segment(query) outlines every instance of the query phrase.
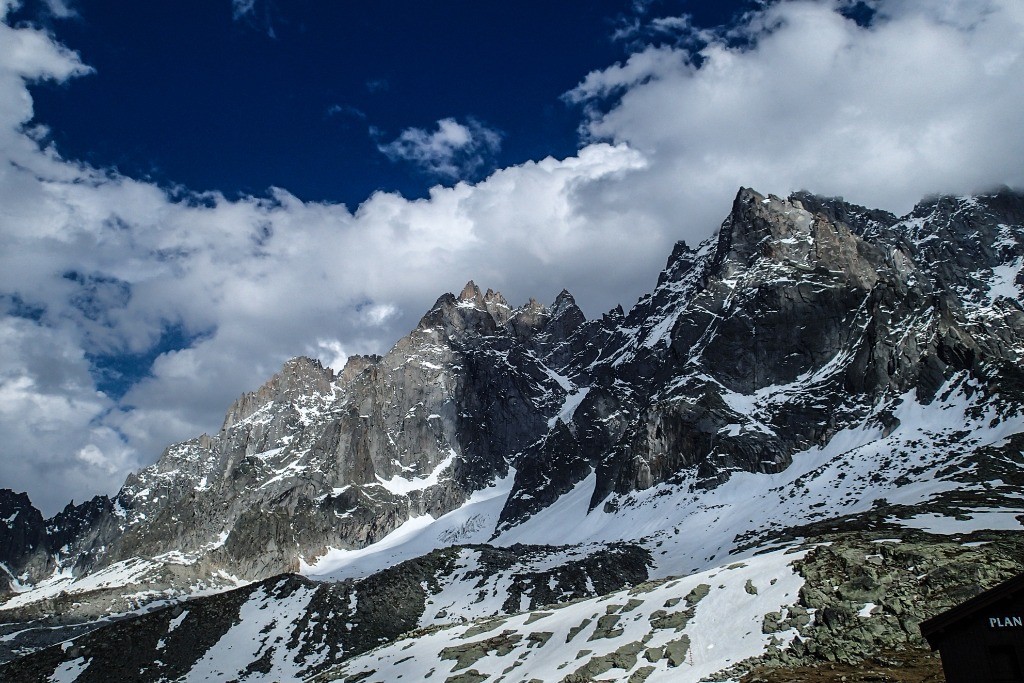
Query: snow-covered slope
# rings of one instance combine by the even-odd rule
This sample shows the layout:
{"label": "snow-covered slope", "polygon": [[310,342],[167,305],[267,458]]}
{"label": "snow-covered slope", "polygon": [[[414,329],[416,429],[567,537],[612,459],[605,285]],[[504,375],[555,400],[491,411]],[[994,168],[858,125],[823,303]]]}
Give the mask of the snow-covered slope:
{"label": "snow-covered slope", "polygon": [[558,681],[575,674],[579,680],[642,681],[695,681],[745,659],[763,654],[769,646],[787,647],[798,632],[793,628],[775,633],[763,632],[764,614],[782,612],[796,600],[803,581],[791,565],[804,553],[783,549],[684,578],[654,582],[554,609],[530,612],[414,634],[354,659],[321,678],[335,681],[364,675],[356,680],[387,682],[399,679],[419,680],[429,675],[443,681],[460,672],[473,680],[525,680]]}
{"label": "snow-covered slope", "polygon": [[[3,672],[14,680],[293,681],[383,681],[406,680],[490,681],[677,681],[732,680],[755,664],[782,666],[814,660],[855,664],[874,651],[921,643],[917,625],[927,616],[952,605],[1020,570],[1024,541],[1019,534],[996,532],[946,538],[904,530],[899,535],[858,532],[834,533],[815,542],[789,543],[740,557],[689,576],[642,580],[643,555],[624,547],[615,555],[521,545],[510,552],[484,546],[451,548],[405,563],[359,581],[314,583],[294,576],[277,577],[234,591],[206,597],[107,627],[10,664]],[[521,588],[547,586],[548,603],[526,598]]]}

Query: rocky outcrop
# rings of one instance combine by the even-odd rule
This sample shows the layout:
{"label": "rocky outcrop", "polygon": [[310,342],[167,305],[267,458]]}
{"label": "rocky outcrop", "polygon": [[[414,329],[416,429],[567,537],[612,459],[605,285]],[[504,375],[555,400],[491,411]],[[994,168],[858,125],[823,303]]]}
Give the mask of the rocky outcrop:
{"label": "rocky outcrop", "polygon": [[305,357],[297,357],[286,362],[281,371],[276,374],[257,391],[245,394],[228,409],[221,431],[226,433],[236,424],[250,417],[259,410],[270,405],[297,401],[309,396],[329,394],[334,376],[333,371],[329,368],[324,368],[319,361]]}
{"label": "rocky outcrop", "polygon": [[772,680],[771,671],[833,664],[856,665],[872,654],[928,649],[919,629],[920,623],[1024,571],[1024,541],[1019,535],[978,534],[975,541],[937,539],[924,535],[903,539],[844,534],[818,538],[828,543],[817,546],[795,565],[806,581],[797,601],[782,611],[765,614],[763,633],[780,634],[795,628],[800,634],[782,647],[772,646],[764,656],[718,675],[718,681],[756,666],[761,673],[750,678]]}

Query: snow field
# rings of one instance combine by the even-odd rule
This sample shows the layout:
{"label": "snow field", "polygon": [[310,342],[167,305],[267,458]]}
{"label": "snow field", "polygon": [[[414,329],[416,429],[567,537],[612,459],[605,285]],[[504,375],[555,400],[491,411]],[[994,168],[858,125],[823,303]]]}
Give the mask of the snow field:
{"label": "snow field", "polygon": [[[366,681],[422,680],[429,670],[438,681],[461,672],[474,671],[492,681],[559,680],[583,667],[589,667],[595,681],[622,681],[638,671],[649,668],[647,681],[696,682],[705,676],[765,652],[773,637],[762,633],[764,615],[795,603],[803,581],[790,564],[806,553],[788,547],[684,578],[649,583],[601,597],[505,618],[496,618],[413,635],[351,659],[336,670],[333,676],[368,674]],[[795,630],[773,635],[783,647],[796,635]],[[702,585],[708,593],[702,598],[690,592]]]}
{"label": "snow field", "polygon": [[511,467],[507,476],[497,480],[490,487],[474,492],[463,506],[437,519],[427,515],[411,518],[390,534],[373,545],[358,550],[332,549],[309,562],[300,558],[300,573],[316,580],[339,580],[364,577],[398,563],[430,552],[436,549],[458,544],[486,543],[490,537],[512,486],[517,471]]}

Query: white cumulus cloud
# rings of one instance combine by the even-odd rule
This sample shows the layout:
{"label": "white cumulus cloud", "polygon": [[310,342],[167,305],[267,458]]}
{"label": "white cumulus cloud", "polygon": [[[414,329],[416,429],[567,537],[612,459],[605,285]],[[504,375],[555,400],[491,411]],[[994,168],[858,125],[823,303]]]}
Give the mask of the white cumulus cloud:
{"label": "white cumulus cloud", "polygon": [[585,134],[591,139],[626,144],[644,154],[651,164],[627,183],[630,193],[665,218],[681,204],[698,209],[683,221],[691,232],[713,220],[739,184],[781,194],[804,188],[903,213],[925,194],[987,189],[997,184],[1024,185],[1024,130],[1013,122],[1024,108],[1024,4],[1014,0],[980,0],[938,4],[927,0],[876,1],[877,16],[865,27],[842,15],[843,2],[780,1],[747,16],[743,24],[715,34],[705,32],[699,49],[649,45],[619,64],[587,74],[566,99],[586,105]]}
{"label": "white cumulus cloud", "polygon": [[429,174],[447,179],[460,179],[475,173],[501,148],[501,134],[470,118],[464,125],[453,118],[445,118],[437,121],[437,128],[432,131],[414,127],[406,129],[394,141],[379,145],[378,149],[393,161],[403,161],[410,162]]}

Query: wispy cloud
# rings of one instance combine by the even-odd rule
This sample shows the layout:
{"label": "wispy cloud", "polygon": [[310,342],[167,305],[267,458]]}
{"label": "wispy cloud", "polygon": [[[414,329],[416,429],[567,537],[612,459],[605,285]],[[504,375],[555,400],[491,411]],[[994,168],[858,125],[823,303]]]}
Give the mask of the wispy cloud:
{"label": "wispy cloud", "polygon": [[501,146],[501,133],[471,118],[464,124],[452,118],[445,118],[437,121],[437,128],[432,131],[415,127],[406,129],[394,140],[385,144],[378,145],[378,149],[393,161],[403,161],[412,163],[428,174],[447,179],[457,179],[470,177],[486,165]]}
{"label": "wispy cloud", "polygon": [[354,106],[345,104],[331,104],[326,111],[326,116],[331,117],[340,117],[360,120],[364,122],[367,118],[366,113],[360,109]]}
{"label": "wispy cloud", "polygon": [[254,15],[255,11],[256,0],[231,0],[233,13],[233,17],[237,20],[247,16]]}
{"label": "wispy cloud", "polygon": [[66,19],[78,16],[78,12],[68,0],[44,0],[45,6],[52,16],[59,19]]}
{"label": "wispy cloud", "polygon": [[269,38],[275,39],[276,35],[272,0],[231,0],[233,20],[237,22],[242,22],[249,25],[253,28],[266,33]]}

